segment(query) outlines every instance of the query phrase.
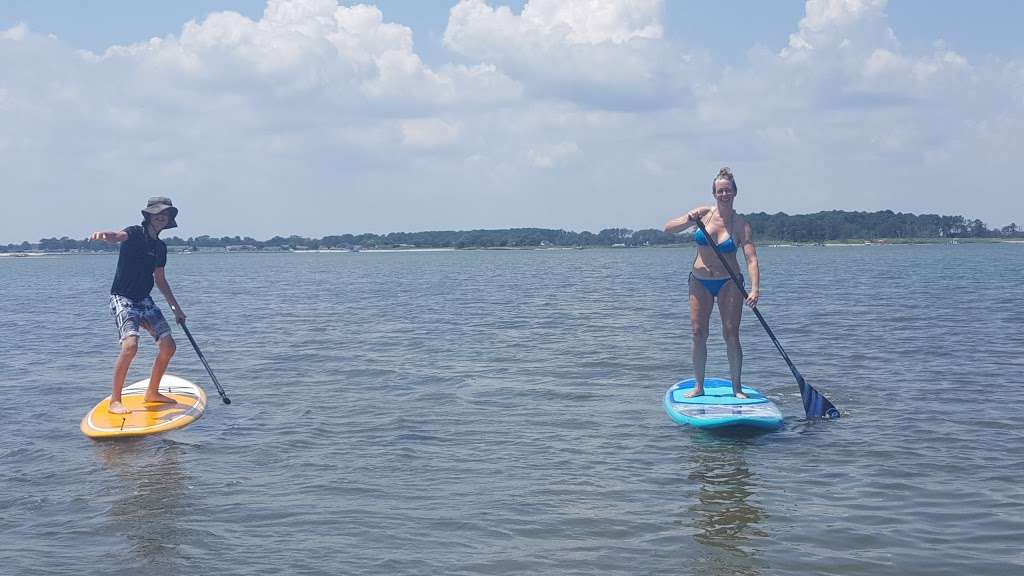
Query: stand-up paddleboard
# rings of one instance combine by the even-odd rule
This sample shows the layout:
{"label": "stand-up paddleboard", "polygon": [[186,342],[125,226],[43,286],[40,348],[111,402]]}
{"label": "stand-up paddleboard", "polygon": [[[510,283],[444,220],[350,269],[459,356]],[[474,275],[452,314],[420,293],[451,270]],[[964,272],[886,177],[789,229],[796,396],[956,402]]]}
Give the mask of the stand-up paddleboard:
{"label": "stand-up paddleboard", "polygon": [[175,404],[167,403],[143,403],[143,397],[149,382],[148,378],[125,387],[122,391],[122,404],[132,412],[125,414],[113,414],[108,411],[110,400],[109,396],[100,402],[82,419],[80,428],[85,435],[94,438],[106,438],[148,435],[184,427],[199,418],[205,410],[207,399],[205,392],[195,384],[182,378],[165,374],[160,381],[159,393],[177,400]]}
{"label": "stand-up paddleboard", "polygon": [[749,398],[744,399],[736,398],[733,393],[731,380],[716,378],[705,378],[704,395],[686,399],[685,395],[693,389],[696,381],[691,378],[680,382],[669,388],[665,395],[664,404],[667,413],[677,424],[709,429],[731,427],[752,427],[766,429],[777,429],[784,422],[779,408],[755,389],[743,385],[742,390]]}

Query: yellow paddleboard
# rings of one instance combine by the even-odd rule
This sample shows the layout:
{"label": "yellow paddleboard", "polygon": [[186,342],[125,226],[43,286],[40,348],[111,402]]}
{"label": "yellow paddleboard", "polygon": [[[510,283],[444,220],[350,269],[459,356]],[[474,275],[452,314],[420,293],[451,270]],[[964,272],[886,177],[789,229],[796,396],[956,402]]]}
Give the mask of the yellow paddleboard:
{"label": "yellow paddleboard", "polygon": [[177,403],[143,403],[143,396],[149,383],[148,378],[125,387],[122,391],[122,404],[131,411],[126,414],[113,414],[108,411],[110,400],[109,396],[100,402],[82,419],[80,428],[85,435],[92,438],[103,438],[137,436],[153,434],[183,427],[201,417],[206,407],[207,399],[205,392],[195,384],[182,378],[165,374],[160,381],[159,392],[164,395],[175,399]]}

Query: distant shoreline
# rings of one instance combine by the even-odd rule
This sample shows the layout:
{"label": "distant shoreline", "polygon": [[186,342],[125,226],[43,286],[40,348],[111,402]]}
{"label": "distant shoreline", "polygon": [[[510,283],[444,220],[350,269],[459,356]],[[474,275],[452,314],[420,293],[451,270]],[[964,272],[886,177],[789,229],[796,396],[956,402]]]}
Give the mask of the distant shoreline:
{"label": "distant shoreline", "polygon": [[[169,250],[182,252],[206,250],[248,252],[319,251],[392,251],[456,249],[559,249],[641,247],[691,244],[690,233],[671,233],[661,229],[606,228],[597,232],[529,227],[517,228],[374,233],[334,234],[318,238],[295,235],[277,235],[265,240],[240,235],[215,237],[206,235],[184,238],[173,236],[163,238]],[[790,215],[783,213],[769,214],[762,212],[742,214],[755,232],[754,238],[757,245],[824,245],[961,243],[977,241],[1024,240],[1024,228],[1014,223],[991,230],[980,220],[948,215],[895,213],[889,210],[870,213],[832,210],[809,214]],[[38,242],[0,245],[0,252],[12,253],[57,252],[116,252],[117,246],[102,241],[64,237],[41,238]]]}
{"label": "distant shoreline", "polygon": [[[262,249],[234,250],[226,248],[206,247],[200,250],[175,250],[176,246],[169,247],[169,255],[180,255],[214,253],[253,254],[278,254],[282,253],[303,254],[349,254],[446,252],[467,251],[547,251],[592,250],[598,249],[609,250],[656,248],[681,249],[691,248],[692,244],[672,244],[668,245],[634,246],[525,246],[431,247],[385,248],[365,248],[357,250],[333,249]],[[892,239],[835,241],[825,242],[795,242],[764,240],[755,243],[760,248],[829,247],[873,247],[899,245],[953,245],[976,244],[1024,244],[1024,240],[992,238],[958,238],[954,239],[916,238],[896,238]],[[43,251],[11,252],[0,252],[0,258],[41,258],[59,256],[72,256],[117,255],[117,250],[94,251],[84,250],[45,250]]]}

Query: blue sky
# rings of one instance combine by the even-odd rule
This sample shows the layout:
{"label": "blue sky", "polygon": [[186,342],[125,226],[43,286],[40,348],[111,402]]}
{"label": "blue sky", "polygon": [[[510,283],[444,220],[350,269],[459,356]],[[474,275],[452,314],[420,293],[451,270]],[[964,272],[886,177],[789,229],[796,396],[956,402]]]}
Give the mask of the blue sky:
{"label": "blue sky", "polygon": [[[1024,20],[1024,2],[991,0],[978,3],[866,0],[752,2],[680,0],[381,1],[362,6],[325,0],[280,0],[59,2],[7,0],[0,8],[0,164],[5,180],[0,236],[3,243],[123,226],[133,221],[149,195],[170,195],[181,208],[179,235],[302,235],[527,226],[597,230],[607,227],[649,228],[709,199],[710,180],[720,166],[731,165],[740,183],[740,211],[894,210],[974,216],[993,226],[1024,222],[1024,198],[1013,186],[1024,120],[1024,48],[1013,26]],[[1007,185],[976,187],[995,178],[1006,178]]]}

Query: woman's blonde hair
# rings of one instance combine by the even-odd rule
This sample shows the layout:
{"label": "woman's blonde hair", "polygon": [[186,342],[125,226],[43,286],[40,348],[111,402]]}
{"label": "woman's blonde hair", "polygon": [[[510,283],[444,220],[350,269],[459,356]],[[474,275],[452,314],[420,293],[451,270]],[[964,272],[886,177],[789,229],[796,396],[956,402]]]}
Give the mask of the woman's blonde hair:
{"label": "woman's blonde hair", "polygon": [[718,181],[723,180],[730,182],[733,192],[737,192],[738,190],[735,179],[729,167],[722,167],[719,171],[717,176],[713,179],[712,188],[712,192],[715,193],[715,185]]}

